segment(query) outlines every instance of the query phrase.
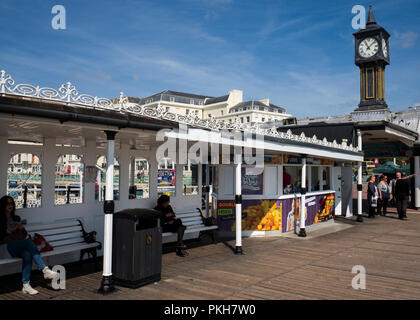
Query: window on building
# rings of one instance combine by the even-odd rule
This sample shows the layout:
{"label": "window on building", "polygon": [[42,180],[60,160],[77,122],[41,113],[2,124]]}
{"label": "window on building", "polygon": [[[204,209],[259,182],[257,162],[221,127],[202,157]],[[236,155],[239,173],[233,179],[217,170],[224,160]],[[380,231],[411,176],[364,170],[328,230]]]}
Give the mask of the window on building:
{"label": "window on building", "polygon": [[171,196],[176,196],[176,187],[175,183],[176,173],[175,163],[171,159],[167,158],[163,158],[158,164],[157,187],[158,196],[165,194]]}
{"label": "window on building", "polygon": [[242,195],[263,195],[264,175],[264,171],[260,169],[262,168],[245,167],[241,167],[241,179]]}
{"label": "window on building", "polygon": [[198,165],[196,164],[191,164],[188,160],[188,164],[185,165],[183,169],[183,194],[186,195],[197,195],[198,193]]}
{"label": "window on building", "polygon": [[223,117],[224,112],[225,111],[221,110],[221,114]]}
{"label": "window on building", "polygon": [[265,118],[263,116],[261,119],[262,122],[265,122]]}
{"label": "window on building", "polygon": [[331,189],[331,183],[330,185],[331,177],[331,168],[329,167],[323,167],[322,175],[323,186],[323,190],[327,190]]}
{"label": "window on building", "polygon": [[246,120],[249,124],[250,120],[250,117],[248,116],[246,118]]}
{"label": "window on building", "polygon": [[[95,184],[95,199],[100,201],[104,201],[105,197],[106,185],[106,156],[100,156],[97,161],[97,178]],[[120,190],[119,164],[118,160],[114,157],[114,191],[113,189],[114,200],[119,200]]]}
{"label": "window on building", "polygon": [[174,102],[175,101],[175,97],[170,97],[170,102]]}
{"label": "window on building", "polygon": [[244,121],[243,117],[240,118],[241,123],[245,122]]}
{"label": "window on building", "polygon": [[190,104],[194,104],[194,99],[190,99]]}
{"label": "window on building", "polygon": [[42,165],[38,156],[30,153],[20,153],[14,155],[9,159],[7,177],[7,194],[15,199],[16,208],[24,208],[41,207],[42,188]]}
{"label": "window on building", "polygon": [[84,186],[84,173],[85,167],[81,156],[72,154],[59,155],[56,166],[55,181],[55,188],[54,201],[55,205],[74,204],[83,202]]}
{"label": "window on building", "polygon": [[199,100],[198,104],[201,105],[203,105],[203,101],[201,100]]}
{"label": "window on building", "polygon": [[301,166],[289,166],[285,165],[284,167],[283,165],[283,194],[291,194],[300,192],[301,182]]}
{"label": "window on building", "polygon": [[129,199],[142,199],[149,198],[149,164],[147,160],[143,158],[139,158],[131,157],[129,165]]}
{"label": "window on building", "polygon": [[319,170],[319,167],[317,166],[312,166],[311,169],[311,190],[309,191],[316,191],[320,190]]}
{"label": "window on building", "polygon": [[188,114],[189,116],[190,111],[191,110],[187,109],[185,111],[187,116]]}

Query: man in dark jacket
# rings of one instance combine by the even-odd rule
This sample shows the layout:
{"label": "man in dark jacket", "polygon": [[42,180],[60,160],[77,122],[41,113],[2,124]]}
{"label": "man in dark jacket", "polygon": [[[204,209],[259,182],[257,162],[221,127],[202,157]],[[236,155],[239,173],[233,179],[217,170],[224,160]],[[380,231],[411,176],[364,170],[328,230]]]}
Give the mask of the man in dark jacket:
{"label": "man in dark jacket", "polygon": [[163,232],[170,232],[177,233],[177,240],[178,242],[176,248],[176,254],[179,256],[185,256],[189,253],[186,251],[186,247],[183,242],[183,238],[186,227],[182,223],[181,219],[177,219],[173,210],[170,204],[170,199],[168,195],[163,195],[158,198],[157,205],[154,209],[161,212],[161,223]]}
{"label": "man in dark jacket", "polygon": [[410,191],[410,186],[409,181],[405,172],[403,172],[401,176],[401,179],[398,179],[395,184],[395,195],[397,204],[397,208],[399,219],[403,220],[401,219],[407,218],[406,213],[407,208],[409,199]]}

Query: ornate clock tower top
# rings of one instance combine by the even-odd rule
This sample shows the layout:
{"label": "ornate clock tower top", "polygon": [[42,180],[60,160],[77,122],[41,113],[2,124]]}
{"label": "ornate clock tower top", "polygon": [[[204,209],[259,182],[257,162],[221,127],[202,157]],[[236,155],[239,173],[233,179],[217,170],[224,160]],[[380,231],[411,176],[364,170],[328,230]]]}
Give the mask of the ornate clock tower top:
{"label": "ornate clock tower top", "polygon": [[360,111],[384,109],[388,109],[385,99],[385,66],[390,63],[388,45],[389,33],[382,27],[377,24],[373,12],[372,7],[370,5],[366,27],[353,34],[355,38],[355,63],[360,69],[360,102],[356,111]]}

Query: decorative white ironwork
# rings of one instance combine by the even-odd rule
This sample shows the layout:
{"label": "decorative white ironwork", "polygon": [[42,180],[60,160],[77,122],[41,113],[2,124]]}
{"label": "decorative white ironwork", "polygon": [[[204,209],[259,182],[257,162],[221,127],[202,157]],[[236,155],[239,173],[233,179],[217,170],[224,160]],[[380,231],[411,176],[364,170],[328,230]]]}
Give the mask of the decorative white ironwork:
{"label": "decorative white ironwork", "polygon": [[155,119],[172,121],[200,128],[215,130],[238,130],[300,142],[318,145],[350,151],[357,152],[358,150],[344,141],[341,143],[333,142],[329,142],[325,139],[319,140],[315,135],[311,138],[302,133],[298,135],[293,134],[290,129],[286,133],[278,131],[275,126],[265,129],[256,124],[251,125],[242,123],[237,117],[232,123],[230,123],[212,118],[208,119],[201,119],[197,116],[183,115],[167,112],[164,107],[159,104],[157,106],[145,105],[129,102],[128,98],[121,91],[119,98],[113,100],[85,94],[79,94],[75,86],[68,82],[62,85],[58,90],[50,88],[35,86],[28,84],[19,84],[15,85],[14,79],[2,69],[0,72],[0,95],[14,95],[41,99],[62,102],[79,106],[103,110],[110,110],[125,113],[129,113]]}

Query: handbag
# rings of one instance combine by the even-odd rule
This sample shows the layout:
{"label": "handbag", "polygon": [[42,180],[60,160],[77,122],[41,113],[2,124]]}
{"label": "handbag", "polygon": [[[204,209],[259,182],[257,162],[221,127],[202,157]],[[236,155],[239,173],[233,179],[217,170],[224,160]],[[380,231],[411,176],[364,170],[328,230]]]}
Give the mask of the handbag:
{"label": "handbag", "polygon": [[35,233],[33,238],[32,239],[32,240],[37,247],[39,252],[43,252],[52,251],[53,249],[53,248],[46,240],[43,236],[37,233]]}
{"label": "handbag", "polygon": [[19,229],[21,230],[17,230],[17,231],[10,234],[6,235],[2,242],[3,243],[7,243],[17,241],[21,241],[26,239],[27,233],[25,229]]}
{"label": "handbag", "polygon": [[377,202],[378,198],[376,196],[372,196],[371,201],[371,207],[377,207]]}

